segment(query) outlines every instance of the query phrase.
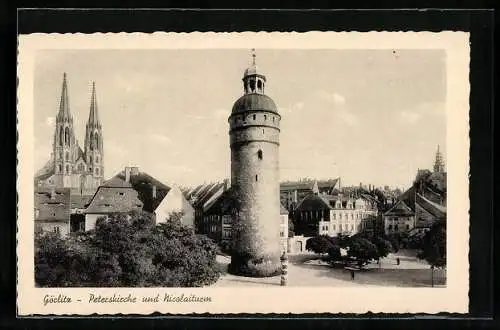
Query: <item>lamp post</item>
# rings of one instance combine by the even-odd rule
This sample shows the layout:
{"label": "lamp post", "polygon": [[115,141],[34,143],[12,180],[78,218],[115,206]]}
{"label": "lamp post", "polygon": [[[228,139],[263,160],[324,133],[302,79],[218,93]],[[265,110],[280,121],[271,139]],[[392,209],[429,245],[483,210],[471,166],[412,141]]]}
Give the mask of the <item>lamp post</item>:
{"label": "lamp post", "polygon": [[281,286],[286,286],[287,284],[287,274],[288,260],[285,250],[280,258],[281,264]]}

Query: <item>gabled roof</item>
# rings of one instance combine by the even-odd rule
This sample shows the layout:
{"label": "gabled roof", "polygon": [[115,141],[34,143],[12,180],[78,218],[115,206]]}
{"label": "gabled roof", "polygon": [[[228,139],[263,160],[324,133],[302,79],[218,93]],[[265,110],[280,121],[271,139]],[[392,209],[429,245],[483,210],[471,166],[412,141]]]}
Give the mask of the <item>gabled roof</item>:
{"label": "gabled roof", "polygon": [[70,217],[70,188],[63,188],[59,189],[35,189],[34,206],[38,211],[38,217],[35,217],[35,221],[56,222],[65,221],[69,221]]}
{"label": "gabled roof", "polygon": [[403,201],[400,200],[391,208],[386,212],[385,211],[384,215],[401,216],[410,216],[414,215],[414,211]]}

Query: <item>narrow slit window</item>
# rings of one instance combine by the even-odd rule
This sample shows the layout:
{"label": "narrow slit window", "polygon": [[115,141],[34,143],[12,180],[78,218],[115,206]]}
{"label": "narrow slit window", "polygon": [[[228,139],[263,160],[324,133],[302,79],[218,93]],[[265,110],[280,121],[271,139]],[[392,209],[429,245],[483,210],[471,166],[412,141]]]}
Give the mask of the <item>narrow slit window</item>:
{"label": "narrow slit window", "polygon": [[253,117],[253,120],[256,120],[256,115],[254,113]]}
{"label": "narrow slit window", "polygon": [[263,154],[262,150],[259,150],[258,153],[258,157],[261,161],[263,158]]}
{"label": "narrow slit window", "polygon": [[258,181],[258,175],[255,175],[255,181]]}

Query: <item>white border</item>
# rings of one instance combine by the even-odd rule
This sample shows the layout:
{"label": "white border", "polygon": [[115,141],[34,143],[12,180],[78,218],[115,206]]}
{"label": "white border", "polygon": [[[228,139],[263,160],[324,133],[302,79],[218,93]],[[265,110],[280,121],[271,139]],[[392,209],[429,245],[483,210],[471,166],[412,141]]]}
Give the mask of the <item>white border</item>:
{"label": "white border", "polygon": [[[468,312],[468,269],[469,215],[468,183],[469,163],[468,153],[469,147],[469,34],[461,32],[374,32],[364,33],[350,32],[266,33],[168,33],[159,32],[150,34],[136,33],[96,34],[42,34],[20,35],[19,40],[18,75],[19,79],[18,98],[18,188],[19,200],[17,245],[18,267],[18,315],[47,314],[71,314],[86,315],[94,313],[103,314],[149,314],[155,312],[174,314],[209,313],[353,313],[376,312],[409,313]],[[447,160],[448,182],[448,263],[446,288],[400,288],[368,287],[350,288],[322,287],[250,288],[161,288],[157,289],[127,288],[92,289],[84,288],[52,289],[34,287],[33,214],[34,205],[33,190],[34,157],[33,128],[33,82],[35,53],[39,49],[163,49],[167,48],[191,49],[221,48],[348,49],[445,49],[447,53]],[[108,304],[88,304],[87,299],[89,292],[105,295],[121,294],[152,295],[168,293],[176,295],[183,293],[212,297],[212,303]],[[81,296],[82,302],[43,305],[43,295],[60,293],[74,297]]]}

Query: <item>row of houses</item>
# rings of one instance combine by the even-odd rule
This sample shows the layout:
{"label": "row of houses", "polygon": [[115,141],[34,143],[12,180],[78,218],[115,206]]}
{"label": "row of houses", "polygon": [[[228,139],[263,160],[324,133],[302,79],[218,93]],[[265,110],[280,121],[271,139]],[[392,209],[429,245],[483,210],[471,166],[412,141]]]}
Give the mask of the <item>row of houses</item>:
{"label": "row of houses", "polygon": [[94,194],[88,195],[73,194],[70,188],[35,188],[35,230],[45,232],[56,232],[64,236],[71,232],[86,231],[94,228],[98,218],[106,218],[114,214],[141,211],[151,214],[157,223],[165,222],[172,212],[182,212],[182,224],[193,227],[195,214],[194,209],[184,196],[181,190],[174,185],[168,186],[146,173],[139,171],[138,167],[127,167],[98,187]]}

